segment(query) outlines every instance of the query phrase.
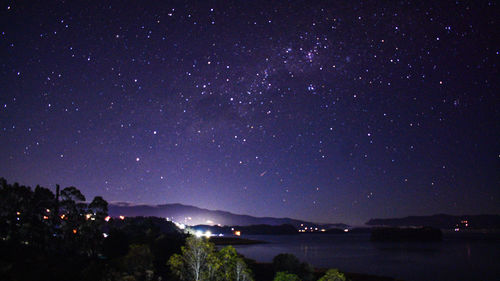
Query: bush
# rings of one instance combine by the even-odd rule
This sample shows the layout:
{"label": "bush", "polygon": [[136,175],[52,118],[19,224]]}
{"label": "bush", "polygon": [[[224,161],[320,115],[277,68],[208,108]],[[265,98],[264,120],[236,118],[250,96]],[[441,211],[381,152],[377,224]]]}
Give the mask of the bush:
{"label": "bush", "polygon": [[285,272],[277,272],[273,281],[301,281],[301,279],[296,275],[291,273]]}
{"label": "bush", "polygon": [[318,281],[346,281],[345,275],[342,273],[337,270],[339,269],[329,269],[324,276],[319,279]]}
{"label": "bush", "polygon": [[297,275],[301,279],[305,281],[310,281],[314,280],[314,269],[307,263],[301,263],[298,258],[291,254],[280,254],[273,258],[273,268],[275,272],[288,272]]}

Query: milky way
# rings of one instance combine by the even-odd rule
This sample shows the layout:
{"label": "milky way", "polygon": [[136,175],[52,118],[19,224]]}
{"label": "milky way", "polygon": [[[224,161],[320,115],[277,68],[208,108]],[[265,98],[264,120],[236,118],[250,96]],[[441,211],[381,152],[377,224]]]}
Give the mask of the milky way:
{"label": "milky way", "polygon": [[89,196],[102,195],[106,200],[153,204],[175,202],[260,216],[285,216],[324,222],[361,223],[372,217],[387,217],[441,213],[500,213],[498,74],[499,46],[498,4],[494,2],[417,2],[299,1],[178,2],[106,1],[85,2],[75,1],[42,3],[31,1],[26,3],[4,3],[0,15],[1,80],[0,85],[0,176],[25,184],[76,186]]}

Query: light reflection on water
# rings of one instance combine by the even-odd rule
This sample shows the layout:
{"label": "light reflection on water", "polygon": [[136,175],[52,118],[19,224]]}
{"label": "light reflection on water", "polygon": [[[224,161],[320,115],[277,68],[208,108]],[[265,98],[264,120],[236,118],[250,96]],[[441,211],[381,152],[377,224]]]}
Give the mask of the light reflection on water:
{"label": "light reflection on water", "polygon": [[459,237],[445,237],[444,242],[430,242],[426,243],[418,242],[397,243],[393,242],[370,242],[368,234],[350,234],[346,235],[330,234],[299,234],[301,235],[265,236],[249,236],[248,238],[266,241],[269,244],[243,245],[235,247],[241,254],[261,262],[271,262],[273,257],[280,253],[292,253],[302,261],[306,261],[317,267],[335,267],[345,271],[388,276],[408,281],[435,280],[451,281],[468,280],[498,281],[500,274],[499,264],[500,258],[500,239],[484,239],[466,240]]}

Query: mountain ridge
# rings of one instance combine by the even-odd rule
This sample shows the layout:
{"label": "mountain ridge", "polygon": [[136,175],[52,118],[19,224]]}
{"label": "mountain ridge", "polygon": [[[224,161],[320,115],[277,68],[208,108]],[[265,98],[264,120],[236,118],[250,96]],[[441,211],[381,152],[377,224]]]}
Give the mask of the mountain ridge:
{"label": "mountain ridge", "polygon": [[109,205],[109,214],[114,217],[122,216],[153,216],[169,218],[171,220],[189,225],[209,224],[214,225],[253,225],[262,224],[275,225],[290,224],[297,228],[304,226],[311,226],[328,228],[333,227],[349,227],[349,225],[342,223],[318,223],[286,217],[278,218],[266,216],[264,217],[259,217],[243,214],[237,214],[221,210],[211,210],[190,205],[186,205],[178,203],[150,205],[151,204],[138,204],[126,202],[111,202]]}

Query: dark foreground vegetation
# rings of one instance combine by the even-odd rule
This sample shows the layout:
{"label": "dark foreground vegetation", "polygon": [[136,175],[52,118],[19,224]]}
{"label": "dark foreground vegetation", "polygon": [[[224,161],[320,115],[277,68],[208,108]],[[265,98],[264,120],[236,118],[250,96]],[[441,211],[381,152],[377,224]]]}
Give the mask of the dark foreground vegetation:
{"label": "dark foreground vegetation", "polygon": [[363,275],[345,274],[335,269],[318,270],[288,254],[281,254],[275,257],[272,264],[257,263],[238,254],[232,246],[227,246],[218,250],[210,239],[187,236],[172,223],[158,217],[112,218],[108,216],[108,203],[100,196],[87,203],[85,196],[75,187],[57,188],[55,194],[49,189],[39,186],[32,188],[15,183],[10,185],[2,178],[0,182],[0,280],[5,281],[67,280],[140,281],[165,280],[182,281],[269,281],[292,280],[315,281],[350,280],[371,281],[392,280]]}

